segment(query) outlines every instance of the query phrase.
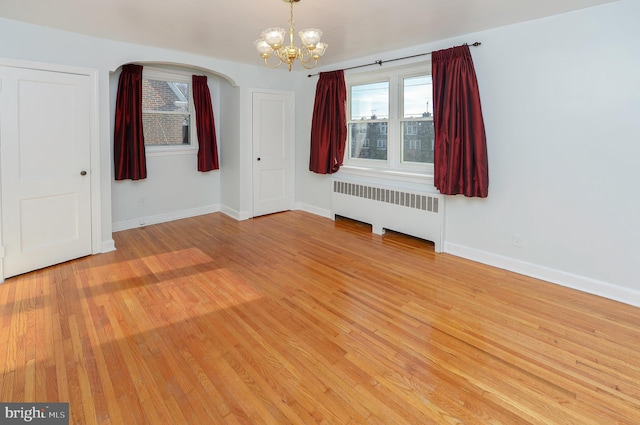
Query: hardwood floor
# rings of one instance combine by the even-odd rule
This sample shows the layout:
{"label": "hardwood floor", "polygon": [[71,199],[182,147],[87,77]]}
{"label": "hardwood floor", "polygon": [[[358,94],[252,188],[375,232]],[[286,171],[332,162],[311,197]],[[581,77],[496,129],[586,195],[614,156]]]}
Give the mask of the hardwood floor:
{"label": "hardwood floor", "polygon": [[73,261],[7,280],[0,288],[0,402],[70,402],[71,424],[404,424],[640,424],[640,309],[433,251],[433,244],[398,234],[373,235],[367,225],[347,220],[334,221],[296,211],[238,222],[220,213],[115,233],[117,251]]}

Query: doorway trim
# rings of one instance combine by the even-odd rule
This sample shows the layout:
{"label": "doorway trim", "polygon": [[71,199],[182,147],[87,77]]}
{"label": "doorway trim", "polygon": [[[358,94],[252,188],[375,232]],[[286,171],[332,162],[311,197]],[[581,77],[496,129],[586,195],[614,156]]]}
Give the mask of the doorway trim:
{"label": "doorway trim", "polygon": [[[97,69],[20,60],[0,57],[0,66],[72,74],[84,75],[88,77],[90,82],[90,109],[89,113],[90,127],[89,145],[91,170],[89,170],[91,197],[91,254],[97,254],[102,252],[102,242],[101,189],[100,150],[99,125],[99,118],[98,114],[99,108],[99,73]],[[0,283],[4,282],[4,236],[0,225]],[[0,192],[0,224],[2,221],[2,197]],[[2,83],[0,79],[0,92],[2,89]],[[0,168],[0,178],[2,172]]]}

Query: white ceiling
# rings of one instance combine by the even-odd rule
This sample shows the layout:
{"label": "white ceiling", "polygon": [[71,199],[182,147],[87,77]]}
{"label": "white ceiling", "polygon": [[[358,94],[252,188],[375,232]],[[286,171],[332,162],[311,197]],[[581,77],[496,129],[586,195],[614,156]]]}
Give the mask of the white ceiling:
{"label": "white ceiling", "polygon": [[[0,16],[7,18],[104,38],[189,52],[243,63],[260,64],[262,60],[252,45],[262,30],[273,26],[288,27],[289,4],[284,0],[0,0]],[[326,65],[397,49],[431,42],[479,31],[611,2],[615,0],[347,0],[302,0],[294,5],[296,31],[310,26],[324,30],[323,40],[330,45],[321,62]]]}

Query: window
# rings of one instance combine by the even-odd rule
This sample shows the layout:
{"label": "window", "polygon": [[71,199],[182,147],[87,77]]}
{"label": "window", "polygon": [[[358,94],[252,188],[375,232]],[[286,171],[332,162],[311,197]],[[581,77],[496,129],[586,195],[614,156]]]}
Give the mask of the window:
{"label": "window", "polygon": [[196,146],[194,135],[195,119],[191,87],[191,75],[150,69],[143,71],[143,128],[146,148],[152,150],[191,148]]}
{"label": "window", "polygon": [[403,103],[401,119],[402,127],[402,135],[401,139],[402,151],[401,163],[433,164],[433,145],[434,133],[432,107],[432,82],[431,75],[424,74],[416,76],[402,78],[402,95]]}
{"label": "window", "polygon": [[349,118],[348,133],[350,158],[364,158],[377,161],[386,161],[388,156],[386,142],[381,149],[378,144],[371,150],[369,143],[369,138],[379,139],[387,134],[389,111],[388,99],[389,85],[389,81],[352,85],[349,90],[348,97],[350,106],[349,111]]}
{"label": "window", "polygon": [[[383,72],[377,71],[347,77],[348,91],[348,147],[344,165],[369,168],[375,170],[408,172],[427,175],[433,172],[433,137],[434,139],[431,68],[430,63],[424,62],[410,67],[394,68]],[[375,145],[367,142],[371,139],[376,140]]]}

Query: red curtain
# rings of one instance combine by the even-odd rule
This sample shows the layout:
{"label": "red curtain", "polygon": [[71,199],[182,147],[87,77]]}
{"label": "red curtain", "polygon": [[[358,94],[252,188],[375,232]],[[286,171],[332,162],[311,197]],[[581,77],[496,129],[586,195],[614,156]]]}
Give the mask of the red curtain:
{"label": "red curtain", "polygon": [[198,171],[205,172],[219,169],[219,165],[215,125],[212,105],[210,93],[207,83],[207,77],[192,75],[192,82],[193,98],[195,106],[197,135],[199,145],[198,156]]}
{"label": "red curtain", "polygon": [[115,180],[129,179],[134,180],[145,179],[147,175],[143,128],[142,123],[142,65],[127,64],[123,66],[119,81],[116,103],[114,134],[114,148]]}
{"label": "red curtain", "polygon": [[316,93],[312,123],[311,134],[310,171],[321,174],[331,174],[337,172],[343,163],[347,133],[346,118],[346,88],[343,70],[336,71],[320,73],[319,80],[316,87]]}
{"label": "red curtain", "polygon": [[433,97],[435,138],[434,153],[434,184],[441,193],[449,195],[462,194],[469,197],[487,197],[489,184],[486,139],[478,87],[473,63],[468,44],[439,51],[432,52]]}

